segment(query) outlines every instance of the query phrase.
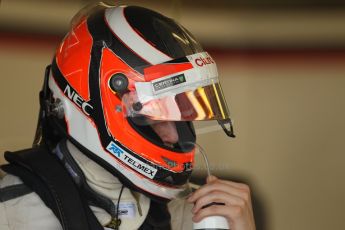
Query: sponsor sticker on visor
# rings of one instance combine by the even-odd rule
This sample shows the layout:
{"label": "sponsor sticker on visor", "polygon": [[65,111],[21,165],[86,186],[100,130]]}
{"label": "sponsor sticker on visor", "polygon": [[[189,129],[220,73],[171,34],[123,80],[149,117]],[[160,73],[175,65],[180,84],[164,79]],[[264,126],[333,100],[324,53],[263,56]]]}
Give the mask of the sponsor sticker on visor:
{"label": "sponsor sticker on visor", "polygon": [[166,89],[172,88],[172,87],[186,82],[186,79],[184,74],[178,74],[180,75],[170,77],[166,79],[152,82],[153,88],[155,92]]}
{"label": "sponsor sticker on visor", "polygon": [[119,146],[112,141],[108,144],[108,145],[106,149],[121,161],[133,169],[141,174],[146,176],[152,179],[155,175],[157,173],[157,169],[145,163],[133,156],[128,153]]}

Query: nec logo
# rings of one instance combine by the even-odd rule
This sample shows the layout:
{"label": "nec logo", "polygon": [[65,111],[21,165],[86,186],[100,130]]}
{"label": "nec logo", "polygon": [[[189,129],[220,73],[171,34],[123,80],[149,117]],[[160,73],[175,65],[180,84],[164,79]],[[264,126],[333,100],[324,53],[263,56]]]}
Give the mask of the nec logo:
{"label": "nec logo", "polygon": [[90,112],[92,111],[93,107],[91,105],[84,101],[82,97],[77,94],[69,85],[67,85],[64,91],[64,94],[71,100],[80,108],[81,108],[86,115],[90,116]]}
{"label": "nec logo", "polygon": [[205,57],[207,58],[200,57],[195,59],[195,63],[199,66],[201,67],[205,65],[212,64],[214,64],[215,63],[213,59],[209,56]]}

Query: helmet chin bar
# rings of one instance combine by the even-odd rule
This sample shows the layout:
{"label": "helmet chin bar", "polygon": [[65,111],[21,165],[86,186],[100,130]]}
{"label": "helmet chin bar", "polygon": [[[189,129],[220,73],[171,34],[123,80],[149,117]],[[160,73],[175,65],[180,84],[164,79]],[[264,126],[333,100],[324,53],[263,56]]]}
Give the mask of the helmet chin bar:
{"label": "helmet chin bar", "polygon": [[237,137],[234,134],[232,122],[230,118],[226,118],[228,119],[221,120],[217,120],[219,125],[220,125],[227,136],[234,138]]}

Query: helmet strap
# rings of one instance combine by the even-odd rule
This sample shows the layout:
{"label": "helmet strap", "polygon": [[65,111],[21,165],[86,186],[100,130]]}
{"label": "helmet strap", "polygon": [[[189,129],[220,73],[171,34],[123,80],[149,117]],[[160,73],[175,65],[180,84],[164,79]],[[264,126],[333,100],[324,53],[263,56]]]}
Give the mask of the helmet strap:
{"label": "helmet strap", "polygon": [[[59,106],[60,102],[57,100],[54,102],[48,85],[50,72],[51,72],[51,64],[46,67],[43,85],[41,90],[39,94],[39,101],[40,105],[39,114],[36,131],[33,143],[33,147],[38,147],[42,145],[46,145],[51,151],[55,147],[57,143],[62,137],[59,132],[61,128],[57,127],[57,129],[52,128],[55,124],[58,125],[58,122],[53,121],[55,117],[59,118],[63,112],[61,109],[63,107]],[[48,119],[49,116],[52,119]]]}
{"label": "helmet strap", "polygon": [[36,131],[33,143],[33,147],[38,147],[42,145],[44,141],[46,135],[45,132],[47,124],[46,123],[46,115],[45,102],[47,98],[48,90],[48,79],[50,71],[51,65],[48,65],[45,70],[44,80],[42,88],[40,92],[39,93],[39,101],[40,105],[39,112],[38,120],[37,124]]}

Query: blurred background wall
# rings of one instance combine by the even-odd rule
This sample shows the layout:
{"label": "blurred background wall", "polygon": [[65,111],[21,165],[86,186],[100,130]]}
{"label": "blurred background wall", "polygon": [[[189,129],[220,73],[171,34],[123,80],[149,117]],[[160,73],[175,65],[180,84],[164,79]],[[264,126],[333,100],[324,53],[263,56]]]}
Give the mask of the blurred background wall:
{"label": "blurred background wall", "polygon": [[[258,229],[279,230],[304,230],[345,229],[345,179],[345,142],[344,138],[345,120],[345,4],[341,1],[311,1],[237,0],[179,0],[175,1],[115,1],[116,3],[135,4],[150,7],[176,19],[198,37],[217,62],[223,87],[235,123],[236,139],[228,139],[221,130],[199,129],[199,142],[207,151],[213,171],[220,176],[237,179],[249,183],[257,202],[256,211],[259,224]],[[81,7],[93,1],[49,0],[2,0],[0,8],[0,117],[0,152],[30,147],[35,130],[38,108],[38,92],[41,87],[45,66],[50,63],[56,45],[66,32],[71,18]]]}

